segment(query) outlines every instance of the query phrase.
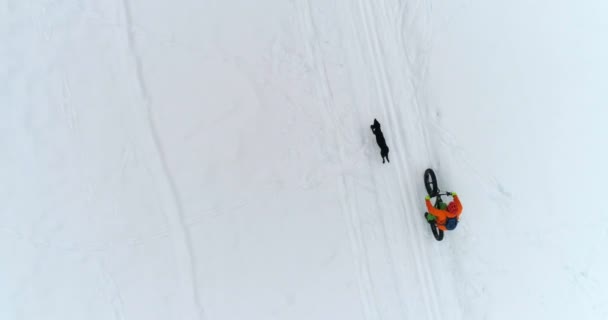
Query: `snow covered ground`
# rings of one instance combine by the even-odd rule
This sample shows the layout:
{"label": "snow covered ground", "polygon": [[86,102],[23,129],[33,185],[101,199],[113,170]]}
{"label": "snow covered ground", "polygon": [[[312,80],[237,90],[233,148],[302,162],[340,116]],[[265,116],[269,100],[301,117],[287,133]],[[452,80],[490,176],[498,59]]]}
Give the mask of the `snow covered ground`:
{"label": "snow covered ground", "polygon": [[[603,1],[363,0],[230,1],[70,0],[10,1],[0,1],[0,99],[0,178],[0,319],[193,319],[599,319],[608,318],[608,255],[604,249],[608,233],[602,208],[608,159],[605,149],[608,86],[607,3]],[[443,189],[458,192],[465,206],[460,226],[440,243],[434,240],[425,221],[422,175],[427,166],[435,169]],[[381,122],[389,146],[391,163],[384,166],[369,126],[375,117]]]}

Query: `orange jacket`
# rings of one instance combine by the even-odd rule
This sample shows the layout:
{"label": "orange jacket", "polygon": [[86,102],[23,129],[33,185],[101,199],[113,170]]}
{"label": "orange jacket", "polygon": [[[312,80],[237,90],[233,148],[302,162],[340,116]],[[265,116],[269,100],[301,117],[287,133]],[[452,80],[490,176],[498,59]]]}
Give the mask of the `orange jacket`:
{"label": "orange jacket", "polygon": [[459,218],[463,208],[458,196],[459,195],[454,195],[454,201],[457,207],[457,211],[454,215],[446,210],[441,210],[436,208],[432,205],[430,200],[427,199],[426,202],[427,209],[430,214],[436,217],[436,224],[438,228],[442,230],[446,230],[445,226],[447,218]]}

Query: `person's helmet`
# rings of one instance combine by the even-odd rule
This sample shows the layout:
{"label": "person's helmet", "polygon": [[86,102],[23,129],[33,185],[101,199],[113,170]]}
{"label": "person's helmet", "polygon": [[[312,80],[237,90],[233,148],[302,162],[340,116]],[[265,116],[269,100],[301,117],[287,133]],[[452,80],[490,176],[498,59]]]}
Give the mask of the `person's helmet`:
{"label": "person's helmet", "polygon": [[449,203],[447,207],[447,211],[453,214],[457,213],[458,208],[455,202],[453,202],[453,201]]}

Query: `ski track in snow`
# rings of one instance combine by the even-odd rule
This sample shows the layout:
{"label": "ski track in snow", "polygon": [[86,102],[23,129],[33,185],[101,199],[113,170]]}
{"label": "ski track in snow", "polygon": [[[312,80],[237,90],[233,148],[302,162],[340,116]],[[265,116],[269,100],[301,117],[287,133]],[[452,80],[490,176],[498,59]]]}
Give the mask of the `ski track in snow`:
{"label": "ski track in snow", "polygon": [[111,302],[112,307],[115,320],[125,320],[124,304],[125,305],[118,286],[116,282],[112,276],[110,272],[108,272],[102,260],[98,258],[97,263],[100,270],[100,273],[105,282],[109,286],[108,290],[111,291],[108,295],[107,299]]}
{"label": "ski track in snow", "polygon": [[177,301],[190,301],[190,314],[194,315],[194,319],[205,320],[205,316],[197,286],[194,259],[187,227],[184,222],[182,206],[179,197],[162,145],[155,123],[151,106],[152,102],[151,97],[148,91],[143,73],[142,61],[137,49],[132,19],[133,19],[129,0],[122,0],[124,10],[128,47],[134,61],[135,77],[142,96],[141,110],[136,110],[144,114],[147,121],[148,133],[157,152],[155,167],[161,171],[162,178],[157,186],[163,196],[162,201],[166,207],[162,211],[166,214],[170,235],[174,246],[178,268],[178,280],[182,291],[190,291],[190,297],[180,297]]}
{"label": "ski track in snow", "polygon": [[[401,166],[397,165],[399,159],[408,159],[402,148],[392,148],[393,154],[398,152],[399,158],[393,157],[397,174],[398,183],[401,195],[407,195],[407,202],[402,200],[401,206],[408,219],[406,224],[408,240],[416,250],[414,257],[419,278],[427,285],[421,287],[426,308],[427,319],[439,319],[439,308],[436,298],[435,285],[429,271],[430,262],[426,258],[426,252],[421,242],[421,236],[418,224],[414,221],[410,210],[406,210],[406,203],[416,203],[417,198],[407,190],[415,190],[415,186],[404,186],[404,181],[419,181],[414,177],[410,177]],[[359,11],[365,35],[363,48],[369,48],[372,59],[376,89],[381,95],[383,101],[385,117],[393,129],[402,128],[396,120],[401,118],[395,112],[396,107],[388,80],[388,71],[385,65],[382,48],[379,42],[379,36],[376,25],[387,17],[374,16],[374,8],[370,7],[366,0],[358,0]],[[393,144],[407,148],[407,144],[401,138],[401,134],[391,135],[398,142]]]}
{"label": "ski track in snow", "polygon": [[75,109],[70,101],[71,99],[72,93],[67,79],[64,77],[62,84],[62,100],[60,104],[62,109],[61,111],[67,120],[68,126],[71,130],[77,130],[78,116]]}
{"label": "ski track in snow", "polygon": [[[380,319],[373,293],[373,284],[366,247],[361,228],[361,221],[352,199],[355,197],[348,197],[354,191],[347,177],[342,173],[338,178],[339,197],[341,204],[342,210],[348,223],[348,230],[357,272],[363,310],[365,319]],[[313,70],[318,70],[320,81],[315,81],[317,93],[321,96],[326,112],[328,125],[338,128],[340,123],[334,112],[335,106],[326,68],[323,62],[318,42],[319,38],[312,14],[310,1],[306,1],[302,4],[298,2],[299,7],[297,11],[301,13],[300,19],[307,52],[313,64]],[[339,163],[344,164],[345,160],[343,149],[340,145],[340,138],[336,130],[332,130],[335,138],[334,144],[338,150]]]}

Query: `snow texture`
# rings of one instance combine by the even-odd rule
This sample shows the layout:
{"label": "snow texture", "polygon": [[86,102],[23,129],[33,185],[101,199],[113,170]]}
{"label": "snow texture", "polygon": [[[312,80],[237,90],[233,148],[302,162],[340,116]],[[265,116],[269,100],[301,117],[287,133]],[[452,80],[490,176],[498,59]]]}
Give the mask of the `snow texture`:
{"label": "snow texture", "polygon": [[[0,179],[0,319],[93,320],[338,319],[361,320],[426,319],[608,319],[608,231],[603,206],[608,159],[605,144],[608,115],[608,44],[608,1],[364,0],[159,1],[0,0],[0,102]],[[460,225],[440,242],[435,241],[423,217],[425,192],[421,175],[428,166],[436,170],[442,189],[458,192],[465,206]],[[383,165],[370,125],[378,118],[390,149],[391,162]]]}

